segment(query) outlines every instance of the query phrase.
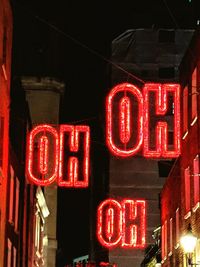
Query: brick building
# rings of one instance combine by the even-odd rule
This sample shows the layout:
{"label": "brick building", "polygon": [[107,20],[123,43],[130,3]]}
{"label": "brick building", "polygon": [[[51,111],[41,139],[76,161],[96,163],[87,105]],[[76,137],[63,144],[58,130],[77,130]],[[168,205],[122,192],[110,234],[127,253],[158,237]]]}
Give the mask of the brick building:
{"label": "brick building", "polygon": [[[111,77],[111,88],[120,83],[127,81],[134,84],[142,89],[143,85],[141,80],[151,82],[159,82],[163,83],[172,82],[178,82],[179,78],[179,72],[178,67],[187,47],[193,32],[192,30],[153,29],[138,29],[127,31],[115,39],[112,43],[112,61],[125,70],[124,72],[119,68],[112,66]],[[107,195],[118,200],[125,198],[138,199],[145,199],[147,207],[146,242],[145,248],[149,247],[155,242],[152,237],[153,230],[160,225],[159,195],[163,186],[169,170],[172,165],[173,160],[150,159],[144,158],[140,153],[132,157],[124,159],[110,155],[109,160],[109,168],[108,191]],[[116,263],[118,267],[140,266],[145,254],[145,249],[125,249],[117,247],[113,249],[108,250],[108,257],[107,261]],[[172,117],[172,113],[166,116],[169,125]]]}
{"label": "brick building", "polygon": [[182,145],[182,153],[175,163],[162,191],[161,198],[161,212],[162,234],[162,266],[187,266],[186,260],[186,256],[180,243],[180,237],[186,233],[190,223],[191,225],[193,234],[198,238],[192,260],[194,265],[200,264],[200,234],[199,230],[200,214],[200,202],[199,169],[200,137],[199,133],[200,125],[199,119],[200,109],[200,100],[199,96],[200,80],[200,56],[199,52],[200,48],[200,32],[198,28],[193,37],[180,66],[181,98],[182,132],[182,137],[181,141]]}
{"label": "brick building", "polygon": [[41,257],[37,250],[36,236],[38,236],[35,217],[39,214],[38,209],[42,212],[46,206],[45,201],[41,204],[42,193],[39,194],[38,189],[33,185],[29,184],[26,178],[25,173],[26,136],[28,131],[31,127],[31,123],[29,111],[29,108],[25,99],[25,94],[18,77],[13,77],[11,84],[11,93],[10,116],[10,133],[9,164],[8,189],[7,191],[8,201],[6,224],[6,248],[5,266],[34,266],[37,262],[36,255]]}
{"label": "brick building", "polygon": [[0,3],[1,8],[0,9],[0,194],[1,198],[0,203],[0,245],[0,266],[4,266],[5,255],[7,254],[5,241],[6,239],[6,211],[8,206],[7,199],[7,191],[8,171],[9,163],[8,165],[9,145],[9,123],[10,89],[11,63],[12,36],[12,13],[9,1],[5,0],[1,0]]}

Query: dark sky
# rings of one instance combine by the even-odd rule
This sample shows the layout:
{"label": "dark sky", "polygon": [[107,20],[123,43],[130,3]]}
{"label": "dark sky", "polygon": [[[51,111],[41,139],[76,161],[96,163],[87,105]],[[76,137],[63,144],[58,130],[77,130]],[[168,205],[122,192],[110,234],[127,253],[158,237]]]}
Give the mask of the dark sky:
{"label": "dark sky", "polygon": [[66,82],[66,99],[71,99],[63,112],[63,119],[72,120],[76,120],[95,115],[99,107],[96,102],[102,105],[101,100],[106,91],[104,84],[107,62],[102,57],[109,58],[111,40],[128,29],[133,28],[148,28],[161,26],[171,28],[177,28],[187,26],[193,26],[194,22],[191,18],[197,4],[198,0],[177,0],[133,0],[115,1],[111,0],[107,1],[103,0],[99,1],[55,0],[13,0],[14,26],[14,58],[13,62],[14,74],[23,73],[29,75],[50,75],[58,77]]}
{"label": "dark sky", "polygon": [[[104,100],[109,84],[108,73],[109,65],[106,59],[109,59],[111,41],[126,30],[132,28],[149,28],[153,27],[178,28],[192,28],[195,24],[191,15],[198,11],[197,4],[198,0],[173,0],[129,0],[117,1],[109,0],[105,1],[49,0],[13,0],[14,27],[13,44],[13,54],[12,75],[33,75],[58,77],[66,83],[66,92],[64,98],[64,107],[61,111],[61,123],[70,123],[78,121],[83,124],[89,124],[92,128],[92,134],[94,139],[103,139],[102,119],[104,115]],[[77,191],[73,190],[59,189],[59,202],[58,215],[59,261],[63,262],[80,255],[87,253],[88,237],[89,189]]]}

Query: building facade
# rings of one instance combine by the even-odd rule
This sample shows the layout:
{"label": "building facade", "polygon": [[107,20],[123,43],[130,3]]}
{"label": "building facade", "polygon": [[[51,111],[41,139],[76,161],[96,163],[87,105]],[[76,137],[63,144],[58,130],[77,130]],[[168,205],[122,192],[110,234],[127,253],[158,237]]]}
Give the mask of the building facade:
{"label": "building facade", "polygon": [[[199,93],[200,83],[200,57],[199,53],[200,45],[200,32],[198,28],[194,35],[180,66],[181,98],[182,130],[181,142],[182,144],[182,151],[181,155],[175,164],[162,191],[161,198],[161,210],[162,232],[162,266],[190,266],[187,264],[192,264],[196,266],[200,263],[200,242],[199,221],[200,217],[199,208],[200,198],[199,189],[199,158],[200,138],[199,133],[200,125],[199,121],[200,103]],[[191,256],[191,263],[188,262],[188,256],[181,245],[180,240],[183,235],[187,233],[189,225],[191,226],[193,234],[197,237],[197,243],[194,252]],[[173,202],[171,201],[173,197]]]}
{"label": "building facade", "polygon": [[[52,185],[44,188],[43,189],[37,188],[36,196],[37,202],[35,208],[35,219],[36,235],[35,242],[36,256],[35,261],[38,263],[33,266],[37,266],[56,267],[57,239],[57,184]],[[29,107],[32,124],[33,127],[39,124],[46,124],[57,125],[59,122],[59,111],[61,99],[64,92],[64,84],[61,82],[49,77],[38,78],[36,77],[22,77],[22,86],[26,93],[26,99]],[[40,203],[45,203],[42,210]],[[41,248],[41,243],[43,245]]]}
{"label": "building facade", "polygon": [[[139,87],[142,93],[144,82],[154,82],[161,83],[178,82],[179,78],[179,65],[193,33],[192,30],[153,29],[137,29],[127,31],[115,39],[112,43],[112,60],[117,66],[112,65],[111,76],[111,88],[123,82],[129,82]],[[108,251],[108,261],[116,263],[118,267],[140,266],[144,258],[145,250],[155,242],[152,237],[153,230],[160,226],[160,219],[159,196],[169,170],[173,162],[170,158],[166,160],[160,159],[154,159],[144,158],[141,152],[133,157],[121,158],[110,155],[109,162],[109,169],[108,196],[117,200],[130,199],[139,199],[146,200],[146,241],[145,248],[126,249],[117,247]],[[165,117],[170,126],[169,130],[173,136],[172,124],[171,123],[173,112],[169,112]],[[153,122],[156,121],[156,115],[151,117]],[[156,134],[152,131],[151,135],[152,137]],[[152,107],[155,104],[151,102]]]}
{"label": "building facade", "polygon": [[6,0],[2,0],[0,3],[1,8],[0,11],[0,193],[1,197],[0,206],[0,244],[1,242],[0,251],[0,266],[4,266],[5,259],[5,255],[7,255],[6,240],[6,216],[8,204],[7,193],[8,180],[9,156],[9,124],[10,88],[11,66],[11,60],[12,38],[12,13],[10,5],[10,2]]}

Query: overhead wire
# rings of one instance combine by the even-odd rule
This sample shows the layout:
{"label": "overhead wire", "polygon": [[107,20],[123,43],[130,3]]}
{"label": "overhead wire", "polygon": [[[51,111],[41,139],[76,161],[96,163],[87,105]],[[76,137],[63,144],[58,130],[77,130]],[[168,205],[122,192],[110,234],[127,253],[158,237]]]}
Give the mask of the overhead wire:
{"label": "overhead wire", "polygon": [[[181,29],[181,28],[174,15],[173,14],[173,13],[166,1],[167,0],[162,0],[162,1],[164,4],[167,10],[175,25],[177,29]],[[195,56],[193,51],[188,45],[188,51],[192,57],[193,58],[195,58]]]}
{"label": "overhead wire", "polygon": [[143,84],[145,83],[145,81],[133,74],[126,70],[122,67],[111,60],[107,58],[95,50],[77,39],[69,34],[65,32],[59,28],[55,25],[46,20],[38,15],[33,14],[29,9],[25,8],[31,16],[55,31],[60,34],[64,36],[70,40],[77,45],[81,47],[89,52],[94,55],[111,65],[117,69],[123,72],[134,79]]}

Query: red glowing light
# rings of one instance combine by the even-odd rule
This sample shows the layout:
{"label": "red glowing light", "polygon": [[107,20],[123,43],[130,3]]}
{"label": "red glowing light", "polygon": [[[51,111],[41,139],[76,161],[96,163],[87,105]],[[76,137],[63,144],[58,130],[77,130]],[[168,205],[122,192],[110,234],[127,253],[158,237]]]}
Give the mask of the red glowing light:
{"label": "red glowing light", "polygon": [[145,246],[145,216],[146,218],[145,211],[145,201],[143,200],[135,200],[137,201],[131,200],[125,200],[122,202],[123,216],[123,223],[122,230],[123,228],[122,243],[122,247],[127,248],[141,248]]}
{"label": "red glowing light", "polygon": [[39,161],[40,165],[39,163],[40,172],[44,175],[47,173],[47,169],[48,155],[48,138],[46,136],[42,136],[39,141],[39,154],[40,152]]}
{"label": "red glowing light", "polygon": [[119,110],[120,116],[119,122],[120,134],[120,138],[121,142],[125,144],[129,142],[131,134],[130,127],[130,99],[127,97],[123,97],[120,102],[120,106]]}
{"label": "red glowing light", "polygon": [[[143,142],[143,153],[145,157],[149,157],[156,158],[160,157],[167,158],[173,158],[179,156],[180,152],[180,86],[177,84],[168,84],[146,83],[143,89],[143,96],[138,88],[131,84],[127,83],[123,83],[116,86],[111,90],[107,98],[106,105],[106,138],[108,147],[113,154],[117,156],[126,157],[135,155],[139,150]],[[150,133],[150,119],[158,120],[158,116],[166,116],[168,111],[169,94],[173,99],[173,113],[174,118],[173,129],[173,148],[169,148],[168,133],[168,123],[163,121],[159,121],[151,128],[155,127],[155,134]],[[155,115],[150,114],[150,98],[152,93],[154,93],[156,101],[155,106]],[[151,148],[152,143],[151,136],[155,136],[155,149]],[[133,119],[138,116],[138,123],[133,125]],[[135,101],[138,107],[137,112],[133,112],[135,105]],[[136,137],[133,135],[137,128],[137,133]],[[118,117],[118,124],[116,121]],[[134,136],[135,142],[133,139]]]}
{"label": "red glowing light", "polygon": [[106,262],[101,262],[100,261],[99,266],[103,266],[102,267],[104,266],[111,267],[116,267],[118,266],[114,263]]}
{"label": "red glowing light", "polygon": [[114,223],[114,212],[113,208],[109,208],[106,212],[106,226],[107,224],[106,232],[106,237],[110,240],[112,238],[114,231],[113,227]]}
{"label": "red glowing light", "polygon": [[[88,126],[80,126],[64,125],[60,125],[60,143],[59,170],[58,185],[65,187],[87,187],[89,180],[89,160],[90,138],[90,132]],[[66,154],[66,148],[69,146],[68,153],[78,153],[80,145],[80,134],[84,135],[83,136],[83,157],[82,161],[78,159],[78,157],[72,156],[64,158]],[[64,171],[65,170],[64,163],[65,160],[68,161],[66,174]],[[67,137],[69,140],[69,144],[67,147],[66,143],[65,145]],[[81,165],[81,161],[82,163],[82,171],[80,171]],[[67,172],[68,178],[66,175]]]}
{"label": "red glowing light", "polygon": [[[49,185],[55,181],[57,177],[58,169],[58,158],[59,144],[59,140],[57,132],[53,127],[43,124],[45,125],[40,125],[33,128],[28,137],[27,156],[28,154],[26,167],[27,169],[27,175],[30,181],[37,185],[44,186]],[[48,164],[48,160],[49,142],[50,144],[49,138],[51,138],[53,145],[55,153],[51,156],[53,167]],[[39,144],[39,150],[35,149],[35,145]],[[38,167],[34,164],[38,160]]]}
{"label": "red glowing light", "polygon": [[[142,144],[143,138],[143,99],[142,94],[139,89],[135,86],[131,84],[127,83],[123,83],[116,86],[112,89],[107,98],[106,105],[106,126],[107,144],[111,152],[115,155],[123,157],[132,156],[138,152]],[[131,131],[133,127],[131,124],[132,118],[135,117],[135,114],[131,114],[133,109],[131,98],[137,99],[138,106],[137,111],[138,109],[138,130],[137,139],[134,145],[131,146]],[[115,118],[114,114],[119,114],[119,122],[117,123],[115,122]],[[118,110],[115,110],[116,108],[115,102],[119,101]],[[119,136],[117,140],[116,133],[116,129],[118,128]]]}
{"label": "red glowing light", "polygon": [[[52,184],[58,178],[58,185],[66,187],[87,187],[89,182],[89,161],[90,139],[90,130],[88,126],[60,125],[60,143],[59,140],[59,136],[56,130],[51,125],[37,125],[30,133],[28,137],[27,148],[27,156],[26,173],[29,180],[37,185],[44,186]],[[38,150],[34,146],[38,144]],[[68,153],[64,153],[68,149]],[[77,157],[73,155],[76,153]]]}
{"label": "red glowing light", "polygon": [[114,247],[118,244],[121,239],[122,225],[122,212],[120,203],[113,199],[108,199],[104,201],[103,201],[98,208],[97,217],[98,215],[97,222],[97,235],[100,243],[104,246],[109,248]]}
{"label": "red glowing light", "polygon": [[[143,91],[144,101],[144,157],[158,157],[171,158],[179,156],[180,152],[180,86],[176,84],[145,84]],[[155,128],[156,144],[156,148],[151,150],[150,147],[150,127],[149,123],[150,117],[150,105],[149,101],[151,91],[155,94],[156,98],[155,111],[157,116],[165,116],[168,110],[168,105],[167,96],[169,93],[173,95],[174,109],[174,122],[173,133],[174,139],[173,150],[168,150],[168,126],[167,122],[158,122]]]}
{"label": "red glowing light", "polygon": [[125,199],[120,203],[113,199],[107,199],[101,203],[98,209],[97,216],[97,234],[99,241],[104,247],[111,248],[118,246],[125,248],[143,248],[145,245],[146,216],[146,202],[143,200],[139,200]]}

